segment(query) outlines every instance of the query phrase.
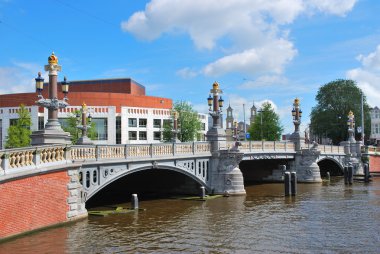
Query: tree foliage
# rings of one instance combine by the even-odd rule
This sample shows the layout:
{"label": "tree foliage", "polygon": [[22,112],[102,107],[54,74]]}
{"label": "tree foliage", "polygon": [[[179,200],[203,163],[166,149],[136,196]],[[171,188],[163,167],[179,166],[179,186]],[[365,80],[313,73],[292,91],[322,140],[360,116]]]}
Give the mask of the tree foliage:
{"label": "tree foliage", "polygon": [[5,148],[11,148],[26,147],[30,145],[31,139],[30,137],[31,133],[31,117],[29,112],[25,107],[25,105],[21,104],[18,113],[19,117],[15,122],[15,124],[10,126],[8,129],[8,135],[6,141]]}
{"label": "tree foliage", "polygon": [[255,118],[248,131],[250,134],[250,140],[263,140],[274,141],[280,139],[283,128],[280,123],[279,117],[274,111],[273,106],[268,102],[263,103],[261,111],[256,114]]}
{"label": "tree foliage", "polygon": [[[72,144],[76,144],[78,140],[81,137],[82,131],[76,127],[78,126],[76,115],[79,113],[81,116],[81,112],[80,110],[76,110],[71,114],[67,118],[62,125],[62,129],[66,132],[69,132],[71,136],[71,140]],[[97,137],[96,126],[94,122],[91,122],[90,126],[91,126],[87,131],[87,136],[92,140],[96,139]],[[87,124],[89,124],[89,120],[87,117]]]}
{"label": "tree foliage", "polygon": [[[328,83],[321,87],[318,92],[316,97],[317,105],[312,109],[311,116],[311,127],[312,133],[321,137],[326,137],[331,139],[334,144],[338,144],[342,141],[347,140],[348,136],[347,125],[347,117],[350,110],[354,113],[356,126],[362,126],[361,121],[361,97],[363,93],[361,89],[357,87],[356,82],[352,80],[337,80]],[[366,101],[366,97],[363,95],[364,114],[365,118],[364,122],[365,130],[365,137],[369,138],[371,122],[370,118],[369,107]],[[357,127],[356,129],[356,138],[359,139],[361,134],[357,132]]]}
{"label": "tree foliage", "polygon": [[[186,142],[195,140],[198,136],[198,134],[201,129],[201,122],[198,117],[198,113],[194,110],[190,104],[184,101],[178,101],[174,103],[173,109],[178,113],[178,121],[177,119],[178,127],[178,139],[182,142]],[[164,124],[163,137],[164,141],[172,141],[172,136],[173,122],[168,122]]]}

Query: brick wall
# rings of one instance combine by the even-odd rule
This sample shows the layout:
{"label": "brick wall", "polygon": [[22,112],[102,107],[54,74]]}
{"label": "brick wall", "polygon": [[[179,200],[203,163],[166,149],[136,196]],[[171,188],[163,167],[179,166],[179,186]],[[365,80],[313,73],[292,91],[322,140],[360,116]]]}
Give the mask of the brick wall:
{"label": "brick wall", "polygon": [[370,155],[370,172],[380,172],[380,155]]}
{"label": "brick wall", "polygon": [[24,178],[12,181],[6,182],[0,184],[0,198],[1,202],[0,209],[0,239],[6,237],[67,221],[67,214],[69,207],[67,203],[68,193],[67,185],[70,179],[65,169],[64,171],[56,172]]}

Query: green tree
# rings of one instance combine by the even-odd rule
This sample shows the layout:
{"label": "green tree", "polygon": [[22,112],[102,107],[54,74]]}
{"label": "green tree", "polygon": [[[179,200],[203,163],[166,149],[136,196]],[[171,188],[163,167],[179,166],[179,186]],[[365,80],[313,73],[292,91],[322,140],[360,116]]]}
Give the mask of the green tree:
{"label": "green tree", "polygon": [[[77,128],[78,125],[76,115],[78,114],[82,115],[80,110],[76,110],[66,118],[62,124],[62,128],[65,132],[69,132],[71,136],[71,138],[72,144],[76,144],[78,140],[81,136],[82,131]],[[92,140],[96,139],[97,138],[96,125],[94,122],[91,122],[90,127],[87,132],[87,136]],[[87,124],[89,124],[89,120],[87,117]]]}
{"label": "green tree", "polygon": [[[177,119],[178,127],[178,139],[182,142],[186,142],[195,140],[198,136],[198,133],[201,129],[201,122],[198,117],[198,114],[192,107],[189,103],[183,101],[179,101],[174,103],[173,109],[178,113],[178,121]],[[167,122],[164,126],[163,137],[164,141],[172,141],[172,136],[173,122]]]}
{"label": "green tree", "polygon": [[26,147],[30,145],[31,140],[30,136],[31,134],[31,117],[29,112],[25,107],[25,105],[21,104],[18,113],[19,117],[8,129],[8,135],[6,141],[5,148],[11,148]]}
{"label": "green tree", "polygon": [[278,115],[274,111],[273,107],[268,101],[262,104],[262,108],[256,115],[254,121],[251,125],[248,131],[250,134],[250,140],[263,140],[274,141],[280,139],[283,128],[280,123]]}
{"label": "green tree", "polygon": [[[330,82],[322,86],[319,90],[316,96],[317,105],[312,109],[311,116],[311,127],[312,133],[321,137],[326,137],[331,139],[334,144],[338,144],[342,141],[347,140],[348,136],[347,125],[347,117],[350,110],[354,113],[355,119],[356,127],[361,126],[361,97],[363,93],[361,89],[357,85],[355,81],[351,80],[340,80],[342,79]],[[363,94],[363,104],[365,133],[365,137],[369,138],[370,132],[371,121],[370,118],[369,107],[366,102],[366,98]],[[356,138],[359,139],[361,134],[356,130]]]}

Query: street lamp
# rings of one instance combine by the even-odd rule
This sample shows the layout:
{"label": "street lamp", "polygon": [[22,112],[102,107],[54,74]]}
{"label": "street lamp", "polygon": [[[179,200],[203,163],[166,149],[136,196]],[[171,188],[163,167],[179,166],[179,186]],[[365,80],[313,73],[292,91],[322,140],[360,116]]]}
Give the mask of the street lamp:
{"label": "street lamp", "polygon": [[[87,107],[85,103],[83,103],[80,112],[79,111],[76,115],[77,123],[77,128],[81,130],[82,132],[82,136],[78,139],[77,144],[84,145],[90,145],[94,143],[88,138],[87,133],[88,129],[90,129],[91,128],[92,118],[91,114],[88,111]],[[87,118],[88,120],[88,125],[87,122]],[[88,117],[87,115],[88,112]]]}
{"label": "street lamp", "polygon": [[179,142],[178,135],[178,121],[179,113],[177,111],[173,110],[172,112],[173,122],[172,138],[172,142],[177,143],[175,142]]}
{"label": "street lamp", "polygon": [[221,126],[220,123],[220,117],[222,113],[222,109],[224,101],[221,96],[219,97],[220,94],[222,94],[222,90],[219,88],[219,84],[215,81],[213,84],[213,89],[210,90],[210,94],[208,98],[207,99],[209,108],[209,112],[213,119],[213,127],[217,128]]}
{"label": "street lamp", "polygon": [[263,140],[263,118],[262,120],[263,111],[261,107],[258,111],[260,114],[260,128],[261,136],[261,140]]}
{"label": "street lamp", "polygon": [[62,144],[67,144],[71,143],[69,133],[63,131],[60,124],[58,120],[58,110],[62,108],[66,108],[68,105],[67,101],[68,101],[67,95],[69,90],[69,84],[65,77],[63,82],[61,82],[61,86],[64,96],[63,100],[58,100],[57,84],[57,80],[58,72],[61,71],[61,67],[58,63],[58,59],[53,52],[48,58],[48,64],[44,66],[45,71],[49,71],[48,98],[44,98],[42,94],[44,87],[44,80],[41,75],[41,72],[38,73],[38,77],[35,78],[36,84],[36,90],[38,94],[38,99],[36,102],[37,105],[48,109],[48,120],[46,125],[44,129],[40,131],[36,131],[31,135],[32,141],[32,145],[57,144],[64,143]]}
{"label": "street lamp", "polygon": [[348,115],[347,122],[349,137],[349,141],[354,142],[355,142],[354,134],[355,130],[355,117],[352,111],[350,111]]}
{"label": "street lamp", "polygon": [[300,106],[299,99],[297,98],[294,100],[292,112],[293,122],[295,126],[295,133],[299,133],[299,127],[301,123],[302,111],[300,108]]}

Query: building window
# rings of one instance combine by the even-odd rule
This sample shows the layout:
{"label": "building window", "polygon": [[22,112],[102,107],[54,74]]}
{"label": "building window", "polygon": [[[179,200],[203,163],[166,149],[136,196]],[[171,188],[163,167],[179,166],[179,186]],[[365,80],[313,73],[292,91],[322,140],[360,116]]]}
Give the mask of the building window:
{"label": "building window", "polygon": [[168,126],[172,126],[172,120],[170,119],[164,119],[163,122],[163,127]]}
{"label": "building window", "polygon": [[161,119],[153,119],[153,127],[156,128],[161,128]]}
{"label": "building window", "polygon": [[38,117],[38,130],[40,130],[44,129],[44,117]]}
{"label": "building window", "polygon": [[206,124],[205,123],[201,123],[201,130],[203,130],[203,132],[206,128]]}
{"label": "building window", "polygon": [[128,135],[129,133],[129,140],[137,140],[137,132],[135,131],[129,131]]}
{"label": "building window", "polygon": [[116,144],[121,144],[121,118],[122,117],[118,116],[116,118]]}
{"label": "building window", "polygon": [[139,134],[139,140],[147,140],[147,132],[145,131],[140,131]]}
{"label": "building window", "polygon": [[129,118],[128,121],[128,126],[131,127],[137,127],[137,119],[135,118]]}
{"label": "building window", "polygon": [[147,125],[147,119],[141,118],[139,120],[139,127],[146,127]]}
{"label": "building window", "polygon": [[9,126],[12,126],[17,125],[18,119],[10,119],[9,122]]}
{"label": "building window", "polygon": [[2,150],[3,149],[2,144],[2,119],[0,119],[0,150]]}
{"label": "building window", "polygon": [[157,131],[159,132],[153,132],[153,139],[156,140],[161,140],[161,132]]}
{"label": "building window", "polygon": [[93,118],[92,121],[93,122],[95,123],[95,129],[97,133],[97,135],[96,139],[99,140],[107,140],[108,138],[108,123],[107,118]]}
{"label": "building window", "polygon": [[379,132],[379,124],[375,124],[375,133],[378,134]]}

